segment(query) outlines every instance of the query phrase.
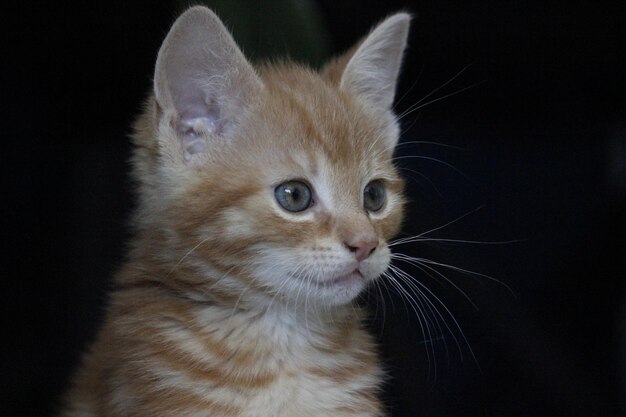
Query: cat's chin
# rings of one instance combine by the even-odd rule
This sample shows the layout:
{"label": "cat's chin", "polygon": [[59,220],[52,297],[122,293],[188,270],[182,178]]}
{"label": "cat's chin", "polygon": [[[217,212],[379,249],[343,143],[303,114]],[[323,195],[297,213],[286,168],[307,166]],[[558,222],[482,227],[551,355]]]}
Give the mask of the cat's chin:
{"label": "cat's chin", "polygon": [[365,280],[362,273],[357,269],[352,272],[348,274],[337,277],[332,279],[324,280],[314,280],[315,286],[326,289],[330,289],[349,286],[364,286]]}
{"label": "cat's chin", "polygon": [[365,287],[367,280],[360,271],[356,270],[351,273],[334,278],[325,280],[313,280],[320,299],[325,303],[332,305],[336,305],[347,304],[354,300]]}

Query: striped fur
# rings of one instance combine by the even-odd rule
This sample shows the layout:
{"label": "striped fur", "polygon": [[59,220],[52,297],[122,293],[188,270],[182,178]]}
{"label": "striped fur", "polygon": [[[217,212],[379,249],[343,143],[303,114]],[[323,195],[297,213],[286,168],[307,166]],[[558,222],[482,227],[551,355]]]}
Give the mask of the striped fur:
{"label": "striped fur", "polygon": [[[408,26],[408,15],[398,14],[381,23],[362,43],[318,73],[291,63],[249,66],[216,16],[206,9],[197,7],[186,12],[175,25],[160,51],[155,78],[155,91],[135,125],[133,170],[141,200],[135,218],[136,232],[128,262],[117,275],[105,323],[78,370],[60,415],[65,417],[194,416],[273,417],[288,416],[379,417],[385,413],[377,395],[383,376],[373,339],[362,327],[363,312],[353,304],[354,298],[386,269],[391,257],[386,242],[398,232],[403,213],[403,183],[390,160],[399,132],[390,107]],[[314,206],[300,213],[287,212],[275,202],[273,187],[292,178],[306,181],[314,191]],[[363,209],[363,188],[374,178],[384,181],[388,200],[379,212],[370,213]],[[365,260],[357,261],[348,246],[367,238],[378,243],[376,249]],[[205,68],[208,78],[189,88],[189,73]],[[203,105],[198,106],[198,89],[203,89]],[[197,56],[216,60],[206,65]]]}

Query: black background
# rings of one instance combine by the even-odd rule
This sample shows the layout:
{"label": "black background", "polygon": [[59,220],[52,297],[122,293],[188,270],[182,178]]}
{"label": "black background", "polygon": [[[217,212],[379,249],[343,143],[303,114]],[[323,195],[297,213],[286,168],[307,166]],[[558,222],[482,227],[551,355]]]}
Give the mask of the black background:
{"label": "black background", "polygon": [[[420,144],[402,146],[397,156],[419,155],[442,160],[456,169],[429,159],[403,158],[398,161],[408,175],[411,201],[405,233],[418,234],[469,213],[465,218],[433,233],[432,237],[486,241],[519,241],[506,244],[413,244],[400,250],[488,275],[511,287],[514,295],[502,285],[483,277],[473,277],[439,268],[474,301],[475,309],[452,284],[406,268],[442,300],[457,319],[464,337],[448,315],[445,337],[422,335],[416,314],[394,293],[368,294],[373,314],[372,329],[380,338],[390,376],[384,395],[393,416],[626,416],[625,286],[626,272],[626,15],[624,2],[558,1],[321,1],[317,3],[335,53],[348,47],[385,15],[402,8],[415,14],[396,107],[402,113],[470,64],[458,77],[423,102],[475,86],[419,109],[402,119],[404,141],[434,141],[456,148]],[[50,415],[84,346],[96,332],[111,276],[123,259],[129,213],[133,205],[128,178],[129,126],[149,88],[156,52],[179,8],[169,2],[82,3],[57,6],[15,2],[14,8],[2,12],[1,54],[4,68],[1,82],[2,284],[0,296],[3,312],[0,415]]]}

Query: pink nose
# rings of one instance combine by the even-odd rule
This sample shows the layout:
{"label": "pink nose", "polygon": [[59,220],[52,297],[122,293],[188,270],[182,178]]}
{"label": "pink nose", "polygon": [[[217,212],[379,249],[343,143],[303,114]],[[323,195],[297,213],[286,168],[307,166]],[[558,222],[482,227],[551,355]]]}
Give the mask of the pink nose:
{"label": "pink nose", "polygon": [[356,259],[360,262],[367,258],[373,253],[377,246],[378,241],[369,241],[365,240],[365,241],[352,242],[350,243],[344,242],[344,244],[351,252],[355,254]]}

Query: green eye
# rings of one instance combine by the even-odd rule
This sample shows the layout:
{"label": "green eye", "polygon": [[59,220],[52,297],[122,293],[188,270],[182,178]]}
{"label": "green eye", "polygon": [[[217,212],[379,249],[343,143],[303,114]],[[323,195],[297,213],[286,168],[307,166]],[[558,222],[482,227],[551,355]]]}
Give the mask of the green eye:
{"label": "green eye", "polygon": [[386,196],[384,185],[381,180],[374,180],[367,185],[364,190],[364,208],[371,212],[375,212],[380,210],[383,206],[385,202]]}
{"label": "green eye", "polygon": [[312,199],[312,194],[308,185],[300,181],[288,181],[281,184],[276,187],[274,192],[277,202],[286,210],[292,212],[299,212],[305,210],[310,207]]}

